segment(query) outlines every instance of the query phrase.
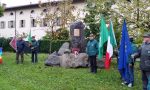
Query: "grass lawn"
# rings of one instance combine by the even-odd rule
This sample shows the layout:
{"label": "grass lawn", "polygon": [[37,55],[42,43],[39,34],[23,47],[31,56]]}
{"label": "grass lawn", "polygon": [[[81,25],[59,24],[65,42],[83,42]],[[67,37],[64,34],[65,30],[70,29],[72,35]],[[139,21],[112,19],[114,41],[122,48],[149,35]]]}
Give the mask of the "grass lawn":
{"label": "grass lawn", "polygon": [[121,85],[121,81],[120,78],[115,61],[112,62],[112,65],[110,70],[98,69],[98,73],[97,74],[93,74],[89,73],[89,68],[67,69],[59,67],[48,67],[44,66],[44,61],[47,57],[49,55],[45,54],[39,54],[39,60],[38,64],[32,64],[31,61],[30,56],[32,55],[26,56],[25,54],[25,59],[24,64],[19,64],[18,66],[15,62],[15,53],[4,53],[3,56],[3,63],[4,64],[0,65],[0,90],[142,90],[141,74],[139,69],[138,62],[136,62],[135,73],[135,86],[131,88],[129,88],[126,86]]}

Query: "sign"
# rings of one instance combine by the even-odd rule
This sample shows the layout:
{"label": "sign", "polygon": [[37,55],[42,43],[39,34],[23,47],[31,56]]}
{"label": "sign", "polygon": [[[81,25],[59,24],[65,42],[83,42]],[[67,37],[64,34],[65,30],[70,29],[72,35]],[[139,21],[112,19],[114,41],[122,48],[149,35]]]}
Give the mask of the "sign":
{"label": "sign", "polygon": [[80,36],[80,30],[78,29],[74,29],[74,36]]}

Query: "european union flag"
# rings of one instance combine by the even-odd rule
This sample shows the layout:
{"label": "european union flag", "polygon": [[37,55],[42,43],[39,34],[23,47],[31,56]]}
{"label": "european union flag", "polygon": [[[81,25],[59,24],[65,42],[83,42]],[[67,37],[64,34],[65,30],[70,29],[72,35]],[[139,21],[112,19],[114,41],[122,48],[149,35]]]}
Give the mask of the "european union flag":
{"label": "european union flag", "polygon": [[2,47],[0,47],[0,55],[2,55]]}
{"label": "european union flag", "polygon": [[129,56],[132,52],[131,42],[130,41],[127,29],[126,23],[125,19],[123,25],[122,30],[122,34],[120,46],[119,51],[119,58],[118,65],[118,69],[122,77],[122,79],[126,80],[127,82],[128,80],[128,74],[127,74],[129,70],[128,65],[128,60]]}

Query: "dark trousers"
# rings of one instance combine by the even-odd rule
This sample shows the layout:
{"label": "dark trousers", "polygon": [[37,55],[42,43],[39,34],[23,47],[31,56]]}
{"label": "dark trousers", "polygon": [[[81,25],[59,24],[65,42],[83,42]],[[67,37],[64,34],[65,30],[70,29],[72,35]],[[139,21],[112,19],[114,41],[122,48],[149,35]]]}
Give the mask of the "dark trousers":
{"label": "dark trousers", "polygon": [[37,56],[37,52],[32,52],[32,58],[31,56],[32,60],[32,63],[37,63],[38,61]]}
{"label": "dark trousers", "polygon": [[125,76],[125,69],[118,69],[120,74],[121,78],[122,81],[126,81]]}
{"label": "dark trousers", "polygon": [[91,72],[96,73],[97,71],[97,67],[96,56],[89,56],[90,66],[90,68]]}
{"label": "dark trousers", "polygon": [[133,66],[129,66],[129,79],[128,83],[132,83],[133,85],[134,81],[134,66],[132,65]]}
{"label": "dark trousers", "polygon": [[24,52],[16,52],[16,63],[19,64],[19,58],[21,55],[21,63],[23,63],[24,59]]}
{"label": "dark trousers", "polygon": [[150,71],[146,71],[142,70],[141,72],[142,74],[142,78],[143,86],[143,90],[150,90]]}

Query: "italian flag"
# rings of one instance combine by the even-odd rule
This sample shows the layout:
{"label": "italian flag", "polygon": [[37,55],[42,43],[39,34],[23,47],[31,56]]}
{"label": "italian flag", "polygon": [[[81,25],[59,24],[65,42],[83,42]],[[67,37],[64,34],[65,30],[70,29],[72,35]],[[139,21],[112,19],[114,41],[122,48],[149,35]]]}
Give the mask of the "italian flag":
{"label": "italian flag", "polygon": [[117,46],[117,45],[114,32],[113,27],[112,21],[110,21],[109,29],[108,36],[107,47],[106,56],[105,60],[106,58],[105,63],[105,68],[108,69],[110,68],[111,58],[113,54],[113,47]]}
{"label": "italian flag", "polygon": [[31,34],[31,29],[27,38],[29,43],[31,43],[32,39]]}
{"label": "italian flag", "polygon": [[32,40],[31,33],[31,29],[28,35],[25,39],[26,42],[27,40],[30,44]]}
{"label": "italian flag", "polygon": [[103,57],[103,53],[104,45],[107,41],[108,39],[108,29],[107,29],[105,21],[103,15],[100,22],[100,31],[99,44],[99,49],[98,58],[100,61]]}

